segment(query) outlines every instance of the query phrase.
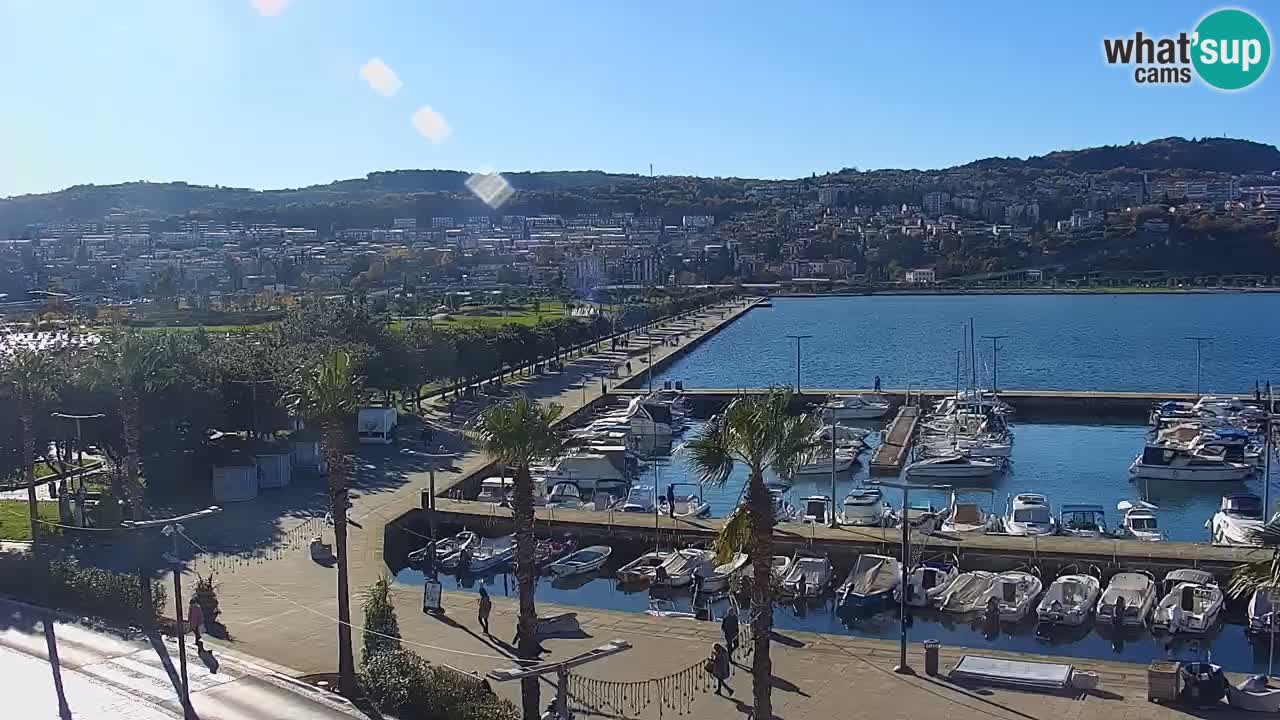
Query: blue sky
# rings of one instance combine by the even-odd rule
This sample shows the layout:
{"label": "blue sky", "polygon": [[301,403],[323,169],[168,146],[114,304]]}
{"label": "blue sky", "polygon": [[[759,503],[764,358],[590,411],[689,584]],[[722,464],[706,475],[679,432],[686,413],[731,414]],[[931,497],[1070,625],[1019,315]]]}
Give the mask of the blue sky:
{"label": "blue sky", "polygon": [[[0,196],[138,179],[273,188],[319,183],[394,168],[580,169],[677,174],[791,177],[843,167],[943,167],[993,155],[1018,155],[1175,135],[1224,135],[1280,143],[1280,79],[1274,66],[1259,84],[1233,95],[1193,86],[1137,87],[1129,70],[1102,63],[1102,37],[1189,31],[1200,17],[1221,5],[1201,2],[861,2],[838,0],[798,3],[713,0],[622,2],[593,0],[438,2],[417,0],[255,0],[260,4],[285,3],[276,15],[262,15],[250,0],[0,0]],[[360,68],[376,56],[395,72],[402,86],[390,98],[376,92],[360,77]],[[416,131],[410,117],[424,105],[444,119],[450,133],[434,142]],[[1280,3],[1242,6],[1264,18],[1276,43]]]}

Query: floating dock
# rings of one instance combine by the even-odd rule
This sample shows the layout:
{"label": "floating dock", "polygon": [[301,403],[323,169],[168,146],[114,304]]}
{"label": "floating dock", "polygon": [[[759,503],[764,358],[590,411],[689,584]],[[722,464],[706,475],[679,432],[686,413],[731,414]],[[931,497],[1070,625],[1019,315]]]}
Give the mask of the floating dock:
{"label": "floating dock", "polygon": [[920,416],[920,407],[906,405],[901,407],[885,434],[882,442],[876,449],[870,464],[870,469],[873,474],[897,474],[902,468],[909,454]]}

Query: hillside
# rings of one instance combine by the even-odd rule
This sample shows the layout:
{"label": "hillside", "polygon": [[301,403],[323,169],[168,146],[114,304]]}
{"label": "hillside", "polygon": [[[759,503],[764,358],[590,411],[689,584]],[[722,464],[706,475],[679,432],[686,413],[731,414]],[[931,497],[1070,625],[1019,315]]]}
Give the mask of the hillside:
{"label": "hillside", "polygon": [[1186,139],[1179,137],[1170,137],[1142,143],[1057,151],[1024,159],[1012,158],[988,158],[960,166],[965,169],[986,170],[1021,168],[1053,169],[1080,172],[1103,172],[1118,168],[1161,171],[1177,169],[1236,173],[1267,172],[1280,169],[1280,150],[1276,146],[1239,139],[1219,138]]}

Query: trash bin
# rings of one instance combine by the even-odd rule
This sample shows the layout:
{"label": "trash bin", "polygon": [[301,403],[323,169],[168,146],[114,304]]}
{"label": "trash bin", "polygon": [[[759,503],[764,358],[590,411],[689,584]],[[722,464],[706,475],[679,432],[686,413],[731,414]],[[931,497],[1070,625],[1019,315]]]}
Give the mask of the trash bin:
{"label": "trash bin", "polygon": [[925,671],[928,676],[938,676],[939,654],[940,643],[936,640],[928,640],[923,642],[925,653]]}

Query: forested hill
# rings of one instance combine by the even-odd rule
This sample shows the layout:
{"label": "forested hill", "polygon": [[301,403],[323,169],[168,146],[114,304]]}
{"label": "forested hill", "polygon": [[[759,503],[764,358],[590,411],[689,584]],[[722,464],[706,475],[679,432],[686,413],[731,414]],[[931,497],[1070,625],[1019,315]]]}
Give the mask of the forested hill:
{"label": "forested hill", "polygon": [[1119,168],[1139,170],[1193,170],[1242,174],[1280,170],[1280,150],[1275,146],[1246,140],[1226,138],[1206,138],[1189,140],[1179,137],[1171,137],[1142,143],[1057,151],[1024,159],[1012,158],[986,158],[960,167],[967,169],[984,170],[1019,168],[1055,169],[1077,172],[1102,172]]}

